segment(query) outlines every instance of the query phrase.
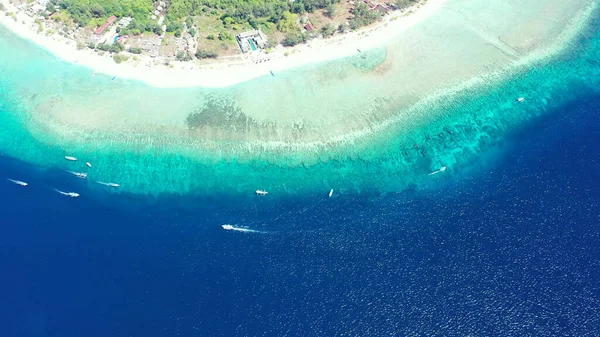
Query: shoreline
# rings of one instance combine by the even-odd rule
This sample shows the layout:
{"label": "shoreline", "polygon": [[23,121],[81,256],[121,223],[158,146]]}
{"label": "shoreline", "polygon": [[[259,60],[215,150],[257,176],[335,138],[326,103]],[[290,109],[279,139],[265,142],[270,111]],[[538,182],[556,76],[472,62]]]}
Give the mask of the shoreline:
{"label": "shoreline", "polygon": [[[90,68],[90,72],[95,72],[119,78],[139,81],[151,87],[164,88],[198,87],[219,88],[231,86],[264,76],[270,76],[270,71],[277,72],[299,67],[304,65],[339,59],[358,54],[358,49],[365,50],[380,47],[407,29],[425,20],[438,10],[448,0],[429,0],[423,5],[403,13],[393,13],[375,26],[325,39],[321,38],[314,39],[304,44],[289,48],[279,46],[267,56],[268,60],[257,64],[250,57],[243,55],[239,61],[217,61],[211,64],[199,65],[194,62],[171,61],[172,68],[163,64],[155,64],[158,60],[146,55],[137,55],[138,61],[129,60],[120,64],[115,63],[111,56],[99,55],[90,49],[77,50],[74,41],[56,34],[47,37],[44,32],[38,33],[35,18],[27,15],[12,4],[2,0],[6,10],[0,14],[0,24],[21,38],[28,40],[64,61]],[[16,20],[6,15],[6,12],[14,12]]]}

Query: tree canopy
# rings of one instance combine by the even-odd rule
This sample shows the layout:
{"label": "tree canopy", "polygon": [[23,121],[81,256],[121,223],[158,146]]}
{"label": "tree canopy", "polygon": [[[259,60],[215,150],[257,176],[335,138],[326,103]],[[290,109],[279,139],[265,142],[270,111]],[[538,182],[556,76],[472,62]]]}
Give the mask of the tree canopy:
{"label": "tree canopy", "polygon": [[128,16],[132,17],[140,21],[146,21],[152,10],[152,0],[63,0],[58,4],[62,9],[67,11],[72,19],[80,26],[85,26],[89,24],[92,19],[105,19],[112,15],[119,17]]}

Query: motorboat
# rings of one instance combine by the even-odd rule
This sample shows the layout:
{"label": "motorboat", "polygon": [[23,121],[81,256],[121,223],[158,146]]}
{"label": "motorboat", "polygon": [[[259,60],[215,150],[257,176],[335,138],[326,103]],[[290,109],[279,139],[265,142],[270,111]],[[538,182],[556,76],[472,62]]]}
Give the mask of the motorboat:
{"label": "motorboat", "polygon": [[263,196],[268,194],[268,192],[263,190],[256,190],[256,195],[259,195]]}
{"label": "motorboat", "polygon": [[331,189],[328,195],[330,197],[332,197],[333,193],[333,189]]}
{"label": "motorboat", "polygon": [[10,179],[6,179],[9,181],[15,184],[22,186],[28,186],[28,183],[27,183],[23,181]]}
{"label": "motorboat", "polygon": [[68,196],[73,198],[75,197],[79,197],[80,195],[78,193],[74,192],[67,192],[61,191],[57,189],[55,189],[55,191],[63,195]]}
{"label": "motorboat", "polygon": [[65,159],[69,161],[77,161],[77,158],[70,156],[64,156]]}
{"label": "motorboat", "polygon": [[87,177],[87,173],[75,172],[69,171],[69,173],[77,177],[82,179],[86,179]]}
{"label": "motorboat", "polygon": [[115,187],[115,188],[120,186],[119,184],[115,183],[110,183],[112,182],[107,183],[105,182],[97,181],[98,184],[104,185],[110,187]]}
{"label": "motorboat", "polygon": [[221,225],[222,228],[226,230],[232,230],[235,228],[232,225],[228,224],[225,224]]}
{"label": "motorboat", "polygon": [[91,163],[87,162],[86,161],[86,166],[90,168],[92,167]]}
{"label": "motorboat", "polygon": [[526,99],[522,97],[519,97],[517,100],[517,102],[521,103],[522,102]]}
{"label": "motorboat", "polygon": [[430,176],[433,175],[443,172],[448,168],[446,166],[442,166],[441,168],[433,172],[429,173]]}

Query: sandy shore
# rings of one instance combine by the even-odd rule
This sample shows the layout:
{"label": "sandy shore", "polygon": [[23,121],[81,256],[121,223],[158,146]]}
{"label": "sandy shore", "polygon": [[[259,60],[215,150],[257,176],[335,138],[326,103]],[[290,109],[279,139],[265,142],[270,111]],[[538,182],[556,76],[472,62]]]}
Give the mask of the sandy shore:
{"label": "sandy shore", "polygon": [[[461,105],[442,110],[436,108],[455,93],[479,95],[478,86],[491,86],[529,69],[535,64],[568,49],[596,11],[599,1],[579,0],[533,0],[526,3],[506,4],[505,0],[452,0],[446,2],[426,20],[414,25],[387,42],[382,48],[334,62],[325,62],[293,69],[270,76],[266,67],[261,74],[256,65],[207,70],[206,76],[196,79],[198,73],[176,69],[164,69],[166,80],[174,80],[177,73],[184,83],[211,79],[214,83],[222,83],[233,74],[251,76],[254,70],[261,78],[220,89],[193,87],[172,89],[149,87],[138,82],[112,81],[104,76],[95,76],[67,65],[48,67],[57,58],[40,52],[35,44],[23,44],[11,49],[16,39],[0,39],[0,69],[9,81],[15,97],[21,97],[25,107],[28,130],[46,140],[51,136],[57,142],[77,142],[118,144],[124,148],[147,148],[153,144],[159,149],[176,145],[202,155],[231,153],[233,157],[253,156],[262,152],[312,151],[316,153],[344,145],[360,147],[363,139],[422,127],[423,123],[461,113]],[[511,90],[510,97],[497,104],[509,104],[519,97],[527,97],[527,105],[535,104],[536,86]],[[188,118],[205,112],[196,128],[188,128]],[[313,56],[321,50],[314,47],[296,57]],[[121,67],[106,59],[113,68]],[[159,69],[149,73],[160,76]]]}
{"label": "sandy shore", "polygon": [[37,33],[38,26],[32,18],[5,0],[0,0],[7,10],[5,11],[15,13],[16,20],[2,13],[0,17],[0,23],[21,37],[29,40],[44,48],[65,61],[88,67],[94,71],[121,78],[137,80],[155,87],[188,87],[192,86],[211,87],[225,87],[244,82],[257,77],[268,75],[270,71],[276,72],[311,63],[337,59],[357,54],[359,49],[364,50],[381,46],[402,32],[426,19],[440,8],[447,0],[428,0],[426,4],[405,13],[396,12],[385,17],[384,21],[373,27],[332,37],[328,39],[315,39],[306,44],[290,48],[280,46],[267,55],[261,54],[263,62],[257,63],[255,58],[243,57],[236,61],[217,61],[209,65],[200,65],[190,62],[169,62],[173,67],[157,64],[157,60],[147,56],[138,56],[139,60],[116,64],[109,55],[101,56],[90,50],[77,50],[75,42],[57,34],[46,36],[45,32]]}

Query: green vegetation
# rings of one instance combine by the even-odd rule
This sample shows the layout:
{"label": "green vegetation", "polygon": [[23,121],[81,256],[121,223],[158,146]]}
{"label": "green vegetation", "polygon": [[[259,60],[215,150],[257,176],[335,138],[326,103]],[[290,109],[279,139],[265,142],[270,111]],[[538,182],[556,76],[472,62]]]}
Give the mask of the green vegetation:
{"label": "green vegetation", "polygon": [[254,27],[257,21],[267,20],[276,23],[282,18],[282,14],[287,11],[296,14],[311,13],[318,9],[326,8],[328,5],[338,3],[340,0],[297,0],[293,2],[278,0],[172,0],[167,13],[167,18],[171,21],[177,21],[189,16],[212,15],[219,15],[224,24],[249,24]]}
{"label": "green vegetation", "polygon": [[[164,45],[168,45],[167,39],[190,37],[198,39],[202,47],[193,54],[166,48],[168,53],[174,53],[177,60],[190,61],[194,55],[200,59],[217,57],[216,51],[221,50],[231,55],[235,41],[234,34],[249,29],[259,29],[268,35],[271,47],[280,42],[285,46],[293,46],[305,42],[319,33],[326,37],[372,24],[381,19],[383,15],[379,10],[372,10],[362,1],[356,1],[348,24],[339,24],[340,11],[339,0],[172,0],[167,2],[164,24],[165,37],[160,41]],[[117,32],[121,35],[137,36],[150,33],[163,36],[163,27],[158,25],[156,19],[151,20],[150,16],[158,4],[157,0],[48,0],[47,11],[54,11],[55,7],[63,9],[51,15],[53,19],[62,23],[67,27],[75,24],[94,28],[103,24],[107,18],[113,15],[119,18],[127,16],[134,18],[125,28],[117,27]],[[118,54],[126,49],[123,45],[117,43],[110,45],[104,44],[86,46],[101,52],[108,52]],[[327,19],[319,15],[309,15],[312,24],[316,22],[320,30],[307,33],[302,29],[306,14],[319,10]],[[418,0],[394,0],[395,7],[404,8]],[[133,47],[126,51],[135,54],[142,54],[142,49]]]}
{"label": "green vegetation", "polygon": [[416,0],[396,0],[395,3],[396,8],[400,9],[404,9],[413,5],[418,1]]}
{"label": "green vegetation", "polygon": [[[98,45],[94,47],[98,50],[106,52],[106,51],[111,52],[118,53],[124,51],[124,46],[120,43],[116,42],[112,44],[105,44],[107,43],[99,44]],[[92,48],[92,47],[88,45],[88,47]]]}
{"label": "green vegetation", "polygon": [[321,28],[321,32],[324,37],[332,36],[335,32],[336,30],[335,26],[334,28],[331,24],[326,24]]}
{"label": "green vegetation", "polygon": [[218,56],[218,54],[216,52],[208,50],[198,49],[195,54],[195,55],[198,59],[213,58],[217,58]]}
{"label": "green vegetation", "polygon": [[365,3],[361,1],[356,1],[353,11],[352,10],[353,18],[349,21],[350,25],[350,28],[354,30],[359,28],[365,26],[375,23],[377,21],[381,20],[382,14],[375,10],[371,11]]}
{"label": "green vegetation", "polygon": [[233,39],[234,39],[232,34],[226,31],[221,31],[220,33],[219,31],[218,39],[222,41],[233,41]]}
{"label": "green vegetation", "polygon": [[308,37],[304,34],[300,32],[293,32],[295,33],[290,33],[286,35],[282,42],[282,45],[285,46],[289,47],[290,46],[294,46],[298,44],[306,42],[307,38]]}
{"label": "green vegetation", "polygon": [[336,15],[336,7],[332,4],[328,4],[330,5],[327,5],[326,9],[324,12],[324,13],[327,17],[332,18]]}
{"label": "green vegetation", "polygon": [[129,52],[133,54],[140,54],[142,53],[142,49],[138,47],[132,47],[128,49],[128,53]]}
{"label": "green vegetation", "polygon": [[176,60],[179,61],[191,61],[192,59],[192,57],[187,53],[189,52],[185,51],[181,50],[183,51],[178,51],[176,55]]}
{"label": "green vegetation", "polygon": [[287,11],[282,13],[281,17],[277,25],[277,29],[282,32],[285,33],[290,33],[295,32],[299,30],[299,28],[296,24],[297,19],[298,19],[297,15],[291,13],[291,12]]}
{"label": "green vegetation", "polygon": [[119,54],[118,53],[113,55],[113,60],[118,64],[128,60],[129,57],[125,55]]}
{"label": "green vegetation", "polygon": [[[119,17],[128,16],[132,17],[141,22],[146,21],[153,7],[152,7],[152,0],[63,0],[58,3],[61,9],[65,10],[74,21],[80,26],[87,26],[95,18],[104,20],[112,15]],[[49,5],[56,5],[57,0],[50,0]]]}
{"label": "green vegetation", "polygon": [[37,19],[36,18],[34,22],[37,24],[38,29],[37,30],[38,33],[40,33],[44,31],[44,28],[41,22]]}
{"label": "green vegetation", "polygon": [[139,35],[145,32],[152,32],[156,34],[160,34],[162,32],[156,22],[151,21],[134,19],[128,26],[120,30],[120,35]]}

